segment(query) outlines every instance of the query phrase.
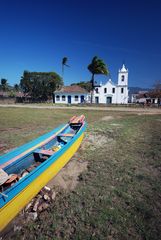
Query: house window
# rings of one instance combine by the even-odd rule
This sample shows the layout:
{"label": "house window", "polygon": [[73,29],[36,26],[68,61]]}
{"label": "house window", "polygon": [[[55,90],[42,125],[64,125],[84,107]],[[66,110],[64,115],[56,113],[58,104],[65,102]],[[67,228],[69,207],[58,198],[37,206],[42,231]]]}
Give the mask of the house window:
{"label": "house window", "polygon": [[112,93],[115,93],[115,88],[112,88]]}
{"label": "house window", "polygon": [[76,95],[75,97],[75,101],[78,101],[78,96]]}
{"label": "house window", "polygon": [[56,101],[60,101],[60,96],[58,94],[56,97]]}
{"label": "house window", "polygon": [[95,91],[96,93],[100,93],[98,91],[98,88],[96,88]]}
{"label": "house window", "polygon": [[66,96],[64,94],[62,97],[62,101],[65,101],[66,100]]}
{"label": "house window", "polygon": [[121,77],[121,81],[124,81],[125,76],[123,74]]}
{"label": "house window", "polygon": [[124,93],[124,88],[121,88],[121,93]]}
{"label": "house window", "polygon": [[107,93],[107,88],[104,88],[104,93]]}

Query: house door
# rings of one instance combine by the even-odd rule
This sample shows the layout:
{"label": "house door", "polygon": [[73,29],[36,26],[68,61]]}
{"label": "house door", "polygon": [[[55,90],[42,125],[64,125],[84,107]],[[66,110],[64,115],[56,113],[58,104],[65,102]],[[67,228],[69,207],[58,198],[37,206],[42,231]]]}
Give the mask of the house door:
{"label": "house door", "polygon": [[95,103],[98,104],[99,104],[99,97],[95,97]]}
{"label": "house door", "polygon": [[68,95],[68,104],[71,104],[71,97],[72,96]]}
{"label": "house door", "polygon": [[81,103],[85,102],[84,101],[84,95],[81,95]]}
{"label": "house door", "polygon": [[112,102],[112,97],[107,97],[106,100],[106,104],[111,104]]}

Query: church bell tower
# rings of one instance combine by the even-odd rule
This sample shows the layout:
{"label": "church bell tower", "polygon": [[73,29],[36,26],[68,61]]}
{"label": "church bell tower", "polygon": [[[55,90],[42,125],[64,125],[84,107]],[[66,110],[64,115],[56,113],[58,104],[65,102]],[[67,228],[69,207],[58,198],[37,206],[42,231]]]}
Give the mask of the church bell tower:
{"label": "church bell tower", "polygon": [[124,64],[123,65],[121,69],[119,69],[118,74],[118,86],[127,86],[128,84],[128,68],[127,70]]}

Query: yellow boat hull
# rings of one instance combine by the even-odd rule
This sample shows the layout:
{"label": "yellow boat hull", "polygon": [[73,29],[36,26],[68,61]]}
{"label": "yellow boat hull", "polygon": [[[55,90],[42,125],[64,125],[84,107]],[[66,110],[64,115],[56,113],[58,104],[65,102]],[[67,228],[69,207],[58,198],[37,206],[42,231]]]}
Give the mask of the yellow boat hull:
{"label": "yellow boat hull", "polygon": [[15,216],[19,213],[34,196],[52,179],[66,164],[78,149],[83,139],[84,135],[84,133],[82,133],[82,134],[64,154],[63,154],[48,168],[39,176],[31,183],[18,194],[9,202],[3,207],[0,210],[0,231],[2,231]]}

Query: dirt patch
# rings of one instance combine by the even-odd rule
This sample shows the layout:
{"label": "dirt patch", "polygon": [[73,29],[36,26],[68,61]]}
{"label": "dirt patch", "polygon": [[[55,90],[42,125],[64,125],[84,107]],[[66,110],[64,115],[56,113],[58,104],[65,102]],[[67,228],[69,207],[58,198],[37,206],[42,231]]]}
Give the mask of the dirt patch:
{"label": "dirt patch", "polygon": [[90,145],[96,146],[94,147],[99,147],[107,143],[107,139],[108,140],[106,136],[100,134],[94,133],[96,134],[90,134],[88,137],[88,142],[92,144]]}
{"label": "dirt patch", "polygon": [[20,104],[0,104],[0,107],[7,108],[21,108],[38,109],[63,109],[84,110],[89,110],[104,111],[108,111],[131,112],[143,112],[141,111],[156,112],[153,114],[161,114],[161,109],[155,109],[153,108],[149,109],[139,107],[137,108],[125,106],[112,107],[111,105],[110,107],[104,106],[105,107],[99,106],[65,106],[51,105],[53,106],[47,105],[46,104],[39,106],[41,105],[33,104],[24,104],[26,105]]}
{"label": "dirt patch", "polygon": [[0,129],[1,132],[4,131],[2,132],[7,131],[7,132],[12,131],[21,130],[23,128],[17,127],[12,128]]}
{"label": "dirt patch", "polygon": [[86,136],[81,146],[81,150],[88,150],[93,151],[99,148],[101,148],[111,146],[111,142],[112,144],[114,143],[114,139],[105,135],[101,134],[96,132],[97,133],[94,133],[86,135]]}
{"label": "dirt patch", "polygon": [[145,112],[137,113],[137,115],[140,115],[138,116],[143,115],[153,115],[160,114],[160,112],[156,111],[152,111],[150,112]]}
{"label": "dirt patch", "polygon": [[114,119],[113,116],[105,116],[101,118],[101,121],[109,121]]}
{"label": "dirt patch", "polygon": [[118,127],[121,127],[121,124],[115,123],[111,123],[110,125]]}
{"label": "dirt patch", "polygon": [[56,186],[68,191],[73,190],[76,186],[79,181],[79,176],[83,171],[87,170],[87,168],[88,162],[82,161],[82,160],[77,158],[73,158],[57,175],[57,176],[50,181],[47,185],[48,187],[52,188]]}

